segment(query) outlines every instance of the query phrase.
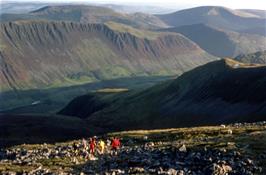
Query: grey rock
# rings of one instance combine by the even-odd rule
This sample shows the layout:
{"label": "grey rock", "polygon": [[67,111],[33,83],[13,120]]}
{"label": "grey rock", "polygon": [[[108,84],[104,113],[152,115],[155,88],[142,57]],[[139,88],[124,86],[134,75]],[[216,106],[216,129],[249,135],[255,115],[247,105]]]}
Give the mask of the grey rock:
{"label": "grey rock", "polygon": [[129,169],[129,173],[144,173],[145,171],[145,169],[141,167],[134,167]]}
{"label": "grey rock", "polygon": [[177,175],[177,171],[175,169],[171,168],[167,171],[167,174],[170,175]]}
{"label": "grey rock", "polygon": [[186,146],[184,144],[180,147],[179,148],[178,150],[181,152],[187,152]]}

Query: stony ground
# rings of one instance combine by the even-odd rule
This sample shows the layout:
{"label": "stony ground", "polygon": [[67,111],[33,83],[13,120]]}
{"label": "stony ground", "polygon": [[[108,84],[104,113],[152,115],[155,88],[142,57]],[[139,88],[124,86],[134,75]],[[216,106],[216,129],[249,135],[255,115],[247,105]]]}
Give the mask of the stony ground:
{"label": "stony ground", "polygon": [[[202,127],[172,129],[144,131],[133,131],[113,133],[104,136],[105,139],[116,136],[122,139],[122,148],[118,151],[117,155],[111,155],[108,150],[104,155],[97,154],[95,159],[89,160],[84,158],[81,140],[77,140],[63,143],[32,145],[20,145],[0,150],[0,170],[1,174],[113,174],[157,174],[200,175],[210,174],[218,175],[233,174],[237,175],[266,174],[266,122],[238,124],[224,126]],[[76,153],[73,148],[73,143],[80,145]]]}

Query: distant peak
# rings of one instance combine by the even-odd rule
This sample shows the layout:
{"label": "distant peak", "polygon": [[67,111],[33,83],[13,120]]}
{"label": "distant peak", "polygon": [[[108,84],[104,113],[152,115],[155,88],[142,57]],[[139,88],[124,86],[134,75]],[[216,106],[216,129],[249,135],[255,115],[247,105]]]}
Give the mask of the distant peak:
{"label": "distant peak", "polygon": [[51,6],[46,6],[31,12],[29,13],[42,13],[53,12],[57,12],[62,10],[63,11],[67,10],[67,12],[78,10],[89,11],[87,10],[92,10],[96,11],[99,10],[103,10],[107,12],[111,12],[115,13],[115,11],[110,8],[106,7],[97,6],[85,5],[55,5]]}
{"label": "distant peak", "polygon": [[45,6],[43,7],[38,9],[30,12],[31,13],[36,13],[44,11],[50,8],[52,6]]}

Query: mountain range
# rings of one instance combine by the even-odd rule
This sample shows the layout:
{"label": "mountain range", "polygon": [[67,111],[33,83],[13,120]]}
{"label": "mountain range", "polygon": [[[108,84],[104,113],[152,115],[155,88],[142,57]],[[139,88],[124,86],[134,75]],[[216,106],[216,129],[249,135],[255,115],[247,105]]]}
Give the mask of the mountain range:
{"label": "mountain range", "polygon": [[[265,19],[262,11],[250,10],[234,10],[222,7],[200,7],[178,11],[170,14],[156,15],[141,13],[121,13],[109,8],[81,5],[60,5],[54,6],[48,5],[28,13],[8,14],[1,14],[0,39],[0,68],[1,92],[12,93],[4,97],[13,97],[13,91],[19,99],[10,99],[6,104],[17,104],[11,107],[5,104],[5,109],[14,109],[19,106],[25,101],[29,102],[26,107],[31,109],[35,107],[39,107],[32,110],[49,111],[68,102],[75,96],[79,96],[84,94],[86,86],[78,94],[76,90],[62,90],[60,95],[60,89],[66,86],[75,89],[74,85],[79,85],[124,77],[131,78],[137,77],[172,76],[179,77],[175,80],[169,80],[158,85],[144,90],[146,84],[140,85],[141,89],[131,89],[118,93],[112,93],[100,90],[95,93],[79,97],[62,110],[60,114],[80,117],[94,124],[98,127],[109,127],[117,130],[131,128],[136,125],[140,128],[158,128],[162,122],[165,127],[221,123],[241,120],[246,121],[261,119],[260,113],[264,115],[264,91],[263,93],[265,68],[256,64],[266,62],[263,56],[266,49],[265,40]],[[50,99],[36,99],[37,94],[48,94],[52,96],[50,92],[57,92],[54,98],[60,97],[60,100]],[[230,57],[250,64],[245,64],[228,59],[221,59],[217,57]],[[66,92],[74,94],[68,94],[68,98],[61,98]],[[249,94],[254,91],[261,95]],[[28,111],[23,108],[15,111]],[[193,121],[195,117],[199,118],[198,122]],[[25,99],[25,93],[30,95]],[[41,91],[36,93],[36,88]],[[45,100],[50,102],[44,104]]]}
{"label": "mountain range", "polygon": [[[156,5],[151,5],[139,6],[137,3],[136,5],[130,4],[113,4],[107,3],[109,4],[95,3],[91,3],[87,2],[89,3],[83,4],[86,5],[104,7],[110,8],[118,12],[127,13],[137,13],[137,12],[153,14],[163,14],[173,12],[179,9],[172,7],[164,7]],[[1,1],[1,9],[0,14],[6,13],[12,14],[16,14],[27,13],[41,8],[47,6],[71,5],[75,5],[75,3],[70,3],[42,2],[15,2]]]}
{"label": "mountain range", "polygon": [[198,7],[179,11],[169,14],[157,15],[163,22],[171,27],[164,29],[158,29],[162,31],[168,31],[180,33],[197,43],[202,48],[214,55],[220,57],[235,57],[240,54],[246,54],[258,51],[262,51],[266,49],[265,40],[266,42],[266,30],[265,26],[266,20],[265,15],[265,11],[255,10],[233,10],[228,8],[211,6],[205,6],[203,7]]}
{"label": "mountain range", "polygon": [[113,10],[116,6],[110,5],[105,7],[80,5],[48,5],[38,9],[37,9],[28,13],[3,13],[0,18],[2,22],[25,20],[71,21],[73,22],[90,23],[99,23],[114,22],[142,29],[166,31],[181,33],[199,45],[199,46],[215,56],[222,57],[234,57],[240,54],[246,54],[265,50],[266,31],[265,26],[266,20],[265,15],[265,11],[261,10],[235,10],[223,7],[211,6],[205,6],[182,10],[170,14],[152,15],[139,12],[135,13],[122,13],[121,10],[117,11]]}
{"label": "mountain range", "polygon": [[116,22],[128,25],[135,27],[144,28],[157,28],[166,27],[167,25],[155,16],[147,14],[141,13],[125,14],[127,13],[120,13],[106,7],[91,6],[81,5],[61,5],[57,6],[45,6],[39,9],[23,14],[1,14],[0,21],[5,22],[11,21],[28,20],[38,20],[61,21],[68,21],[86,23],[103,23],[113,21],[111,22]]}

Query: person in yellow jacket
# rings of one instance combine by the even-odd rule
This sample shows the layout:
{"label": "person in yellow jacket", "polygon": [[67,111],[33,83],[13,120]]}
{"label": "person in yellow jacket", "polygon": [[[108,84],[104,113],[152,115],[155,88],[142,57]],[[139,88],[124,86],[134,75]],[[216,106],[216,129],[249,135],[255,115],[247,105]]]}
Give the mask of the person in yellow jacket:
{"label": "person in yellow jacket", "polygon": [[102,140],[100,140],[99,143],[99,148],[100,154],[104,154],[105,146],[105,142]]}

